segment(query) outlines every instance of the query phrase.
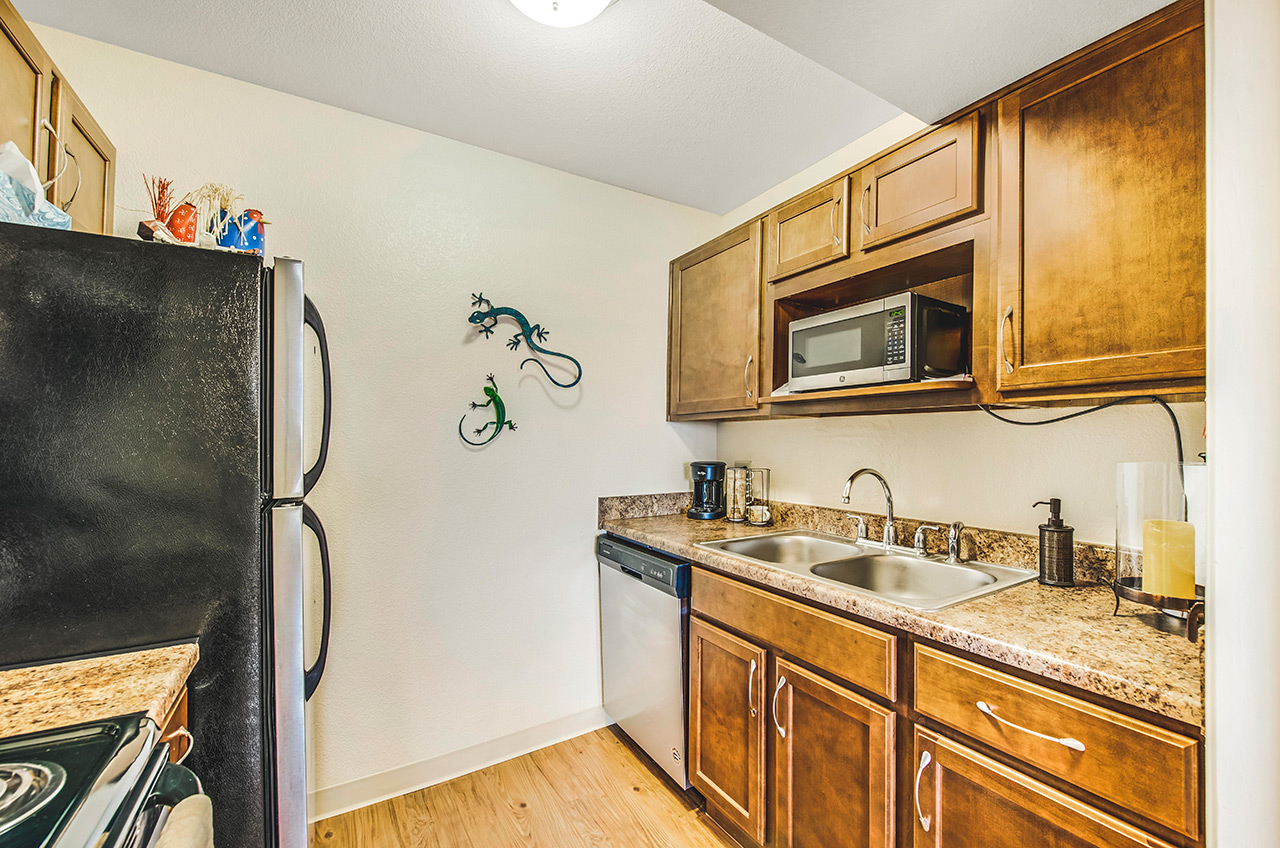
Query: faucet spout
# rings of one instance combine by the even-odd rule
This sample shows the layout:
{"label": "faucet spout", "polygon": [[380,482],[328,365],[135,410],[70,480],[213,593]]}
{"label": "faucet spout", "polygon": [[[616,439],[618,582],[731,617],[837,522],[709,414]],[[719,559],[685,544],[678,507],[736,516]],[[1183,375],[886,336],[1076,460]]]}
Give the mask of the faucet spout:
{"label": "faucet spout", "polygon": [[896,529],[894,521],[893,499],[889,485],[882,474],[874,469],[867,467],[855,471],[846,481],[842,494],[842,503],[849,503],[851,487],[856,480],[865,475],[869,475],[878,480],[882,488],[886,502],[886,517],[883,535],[883,543],[886,549],[896,544]]}

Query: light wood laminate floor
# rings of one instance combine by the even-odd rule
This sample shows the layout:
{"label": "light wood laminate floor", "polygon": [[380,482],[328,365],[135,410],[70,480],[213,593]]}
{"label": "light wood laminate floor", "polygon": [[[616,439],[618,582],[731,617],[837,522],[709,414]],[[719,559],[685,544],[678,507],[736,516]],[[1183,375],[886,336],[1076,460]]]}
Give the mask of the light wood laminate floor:
{"label": "light wood laminate floor", "polygon": [[681,794],[608,727],[435,786],[316,823],[315,843],[326,848],[361,846],[385,848],[528,848],[730,848],[734,846]]}

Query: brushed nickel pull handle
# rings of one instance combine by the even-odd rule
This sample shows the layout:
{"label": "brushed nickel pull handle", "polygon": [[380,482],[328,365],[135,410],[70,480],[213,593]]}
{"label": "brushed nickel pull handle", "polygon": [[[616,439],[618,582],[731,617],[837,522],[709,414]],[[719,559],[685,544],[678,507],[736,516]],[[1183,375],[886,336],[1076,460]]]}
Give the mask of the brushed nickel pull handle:
{"label": "brushed nickel pull handle", "polygon": [[1050,736],[1013,723],[997,715],[996,710],[984,701],[979,701],[975,704],[981,712],[997,722],[1035,737],[1062,745],[1078,752],[1085,752],[1086,748],[1084,744],[1075,738],[1066,737],[1062,738]]}
{"label": "brushed nickel pull handle", "polygon": [[746,390],[746,394],[748,398],[754,397],[749,378],[751,366],[753,359],[753,355],[749,355],[744,370],[744,386]]}
{"label": "brushed nickel pull handle", "polygon": [[925,832],[929,832],[931,824],[931,816],[925,816],[922,811],[920,804],[920,784],[923,773],[933,759],[930,752],[926,750],[922,754],[919,767],[915,779],[915,790],[914,790],[916,813],[919,820]]}
{"label": "brushed nickel pull handle", "polygon": [[787,734],[780,722],[778,716],[777,705],[778,695],[786,683],[786,679],[783,675],[779,680],[773,697],[772,704],[773,721],[781,737],[785,739]]}
{"label": "brushed nickel pull handle", "polygon": [[861,206],[862,206],[863,227],[865,234],[870,235],[871,229],[869,222],[869,209],[866,202],[870,199],[871,186],[869,183],[864,189]]}
{"label": "brushed nickel pull handle", "polygon": [[831,208],[831,228],[834,242],[837,247],[842,244],[838,226],[837,211],[841,202],[841,198],[835,198]]}
{"label": "brushed nickel pull handle", "polygon": [[748,694],[748,704],[750,709],[750,713],[753,717],[757,715],[758,711],[754,705],[753,691],[754,679],[757,668],[757,663],[755,659],[751,659],[750,664]]}
{"label": "brushed nickel pull handle", "polygon": [[1001,320],[999,331],[999,354],[1005,369],[1006,374],[1014,372],[1014,366],[1011,360],[1007,356],[1005,348],[1005,327],[1012,317],[1014,308],[1011,304],[1007,308]]}

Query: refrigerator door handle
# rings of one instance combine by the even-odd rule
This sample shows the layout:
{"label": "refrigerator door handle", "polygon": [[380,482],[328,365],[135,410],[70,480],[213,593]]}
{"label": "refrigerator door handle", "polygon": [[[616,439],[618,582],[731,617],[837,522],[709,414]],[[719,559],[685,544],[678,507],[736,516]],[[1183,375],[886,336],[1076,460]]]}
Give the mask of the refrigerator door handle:
{"label": "refrigerator door handle", "polygon": [[322,616],[320,644],[316,662],[304,672],[304,700],[309,700],[317,688],[325,670],[331,626],[332,587],[329,553],[325,531],[316,513],[308,505],[302,504],[302,523],[315,534],[319,544],[322,578]]}
{"label": "refrigerator door handle", "polygon": [[304,323],[313,329],[318,339],[323,379],[323,422],[320,446],[318,456],[313,467],[305,472],[303,480],[303,494],[309,493],[320,478],[326,463],[331,430],[332,396],[329,352],[324,325],[318,310],[309,297],[304,299]]}

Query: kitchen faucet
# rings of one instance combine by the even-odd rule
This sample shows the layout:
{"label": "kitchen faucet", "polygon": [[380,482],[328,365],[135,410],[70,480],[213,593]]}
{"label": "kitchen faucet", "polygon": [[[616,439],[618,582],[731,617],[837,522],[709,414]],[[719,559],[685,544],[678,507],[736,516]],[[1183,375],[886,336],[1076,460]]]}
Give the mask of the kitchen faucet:
{"label": "kitchen faucet", "polygon": [[894,523],[893,500],[889,485],[881,473],[871,468],[861,468],[853,473],[847,480],[842,493],[842,503],[849,504],[851,486],[858,478],[866,474],[873,476],[880,482],[885,496],[887,516],[885,522],[883,537],[883,542],[886,552],[891,545],[896,545],[896,529]]}

